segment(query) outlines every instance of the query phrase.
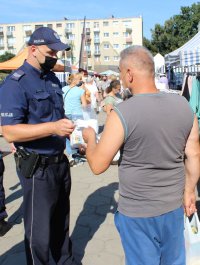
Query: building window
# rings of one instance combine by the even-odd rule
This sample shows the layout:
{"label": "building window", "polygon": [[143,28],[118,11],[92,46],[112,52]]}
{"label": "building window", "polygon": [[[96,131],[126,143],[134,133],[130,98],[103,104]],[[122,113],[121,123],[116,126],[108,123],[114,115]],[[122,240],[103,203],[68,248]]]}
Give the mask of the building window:
{"label": "building window", "polygon": [[61,28],[62,27],[62,23],[57,23],[56,26],[56,28]]}
{"label": "building window", "polygon": [[7,39],[8,41],[7,45],[8,43],[8,47],[13,47],[13,46],[15,43],[15,38],[11,38],[13,37]]}
{"label": "building window", "polygon": [[123,44],[124,49],[130,47],[132,45],[128,43],[127,44]]}
{"label": "building window", "polygon": [[119,49],[119,44],[115,44],[113,45],[114,49]]}
{"label": "building window", "polygon": [[119,61],[119,56],[114,56],[114,61]]}
{"label": "building window", "polygon": [[42,23],[41,25],[35,25],[35,29],[37,29],[41,27],[43,27]]}
{"label": "building window", "polygon": [[128,32],[123,32],[123,37],[127,37],[125,38],[130,37],[131,34]]}
{"label": "building window", "polygon": [[110,47],[110,45],[106,43],[105,45],[104,43],[104,49],[109,49]]}
{"label": "building window", "polygon": [[75,27],[75,24],[73,23],[67,23],[66,25],[67,29],[71,29]]}
{"label": "building window", "polygon": [[86,22],[86,28],[90,28],[90,22]]}
{"label": "building window", "polygon": [[119,25],[119,21],[113,21],[113,26],[118,26]]}
{"label": "building window", "polygon": [[100,34],[98,32],[94,32],[94,38],[97,39],[98,39]]}
{"label": "building window", "polygon": [[24,31],[28,31],[32,29],[31,25],[23,25],[23,29]]}
{"label": "building window", "polygon": [[29,36],[25,37],[24,38],[24,43],[28,43],[28,42],[30,38]]}
{"label": "building window", "polygon": [[52,29],[53,28],[53,24],[47,24],[47,28],[48,27]]}
{"label": "building window", "polygon": [[105,32],[104,35],[104,37],[109,37],[109,33],[107,32]]}
{"label": "building window", "polygon": [[93,27],[95,28],[99,28],[99,22],[94,22]]}
{"label": "building window", "polygon": [[125,20],[124,22],[123,20],[123,25],[128,28],[131,28],[132,27],[131,20]]}
{"label": "building window", "polygon": [[104,21],[103,24],[103,26],[109,26],[109,22],[108,21]]}
{"label": "building window", "polygon": [[15,31],[15,26],[7,26],[7,31],[11,32]]}
{"label": "building window", "polygon": [[109,56],[104,56],[104,61],[109,61],[110,60]]}
{"label": "building window", "polygon": [[4,38],[1,38],[0,36],[0,48],[4,48]]}
{"label": "building window", "polygon": [[99,62],[100,61],[100,57],[96,56],[98,57],[95,57],[95,62]]}
{"label": "building window", "polygon": [[68,38],[66,39],[71,40],[75,40],[75,34],[68,34]]}
{"label": "building window", "polygon": [[3,30],[3,27],[0,27],[0,32],[4,31]]}
{"label": "building window", "polygon": [[119,36],[119,32],[113,32],[113,36],[116,37],[118,37]]}

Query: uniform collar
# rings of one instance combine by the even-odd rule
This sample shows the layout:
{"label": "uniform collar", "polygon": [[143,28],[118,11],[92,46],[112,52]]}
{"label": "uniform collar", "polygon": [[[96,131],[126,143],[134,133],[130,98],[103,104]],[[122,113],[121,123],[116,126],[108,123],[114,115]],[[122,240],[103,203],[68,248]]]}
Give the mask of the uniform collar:
{"label": "uniform collar", "polygon": [[47,74],[43,74],[45,73],[40,70],[34,67],[26,61],[24,63],[24,67],[31,73],[34,75],[37,75],[39,78],[44,79],[46,78]]}

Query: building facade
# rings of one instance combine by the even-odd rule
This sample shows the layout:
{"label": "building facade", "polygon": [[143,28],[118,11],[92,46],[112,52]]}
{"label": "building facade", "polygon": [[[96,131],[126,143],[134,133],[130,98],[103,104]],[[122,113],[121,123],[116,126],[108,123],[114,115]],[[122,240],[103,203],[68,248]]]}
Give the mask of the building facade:
{"label": "building facade", "polygon": [[[109,69],[113,69],[117,67],[119,62],[119,55],[121,50],[131,45],[142,45],[143,33],[143,26],[142,17],[120,18],[116,18],[112,16],[111,18],[103,19],[86,19],[85,24],[85,30],[83,33],[84,24],[84,20],[69,20],[66,18],[61,21],[53,21],[33,22],[9,24],[0,24],[0,55],[4,54],[7,51],[16,54],[24,48],[30,36],[35,29],[42,26],[47,26],[57,31],[62,41],[67,43],[72,47],[71,52],[67,52],[67,55],[65,55],[70,62],[75,65],[79,65],[80,52],[82,39],[84,39],[84,48],[82,54],[83,58],[82,62],[85,69],[92,70],[99,72]],[[60,52],[59,56],[62,60],[64,55]]]}

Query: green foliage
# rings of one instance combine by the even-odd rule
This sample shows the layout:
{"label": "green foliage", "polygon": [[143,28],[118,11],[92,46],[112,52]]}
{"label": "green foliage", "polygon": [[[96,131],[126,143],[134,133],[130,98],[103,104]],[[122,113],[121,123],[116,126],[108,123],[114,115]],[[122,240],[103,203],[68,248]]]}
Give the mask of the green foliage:
{"label": "green foliage", "polygon": [[[0,62],[4,62],[14,57],[15,55],[9,52],[6,52],[2,55],[0,55]],[[11,72],[10,70],[0,70],[0,73],[7,73],[7,74]],[[1,77],[0,75],[0,79],[3,79]]]}
{"label": "green foliage", "polygon": [[144,39],[144,45],[147,44],[152,53],[158,52],[164,55],[178,48],[184,44],[194,36],[198,31],[198,25],[200,22],[200,2],[196,2],[191,7],[185,6],[187,7],[181,7],[181,11],[179,15],[175,15],[166,21],[165,21],[164,25],[156,24],[154,29],[151,30],[152,35],[152,39],[150,41]]}
{"label": "green foliage", "polygon": [[6,52],[2,55],[0,55],[0,62],[3,62],[8,60],[14,57],[15,55],[9,52]]}

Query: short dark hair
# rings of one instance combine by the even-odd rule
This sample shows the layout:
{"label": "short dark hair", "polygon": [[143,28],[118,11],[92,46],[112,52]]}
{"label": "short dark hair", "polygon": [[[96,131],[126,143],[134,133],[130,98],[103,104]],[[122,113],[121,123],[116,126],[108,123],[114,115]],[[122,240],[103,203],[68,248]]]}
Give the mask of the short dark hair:
{"label": "short dark hair", "polygon": [[111,81],[111,82],[109,86],[106,90],[106,93],[110,93],[111,92],[113,88],[115,88],[119,85],[121,85],[119,80],[115,80]]}

